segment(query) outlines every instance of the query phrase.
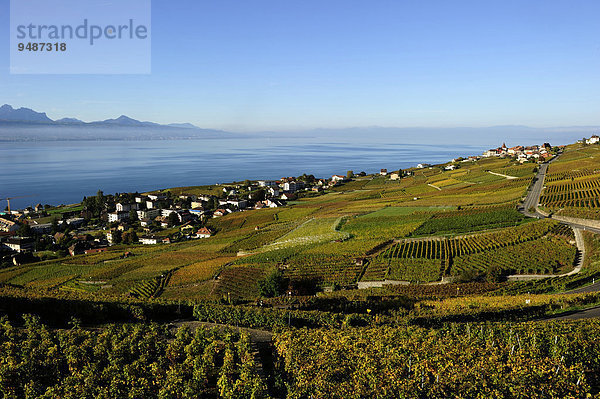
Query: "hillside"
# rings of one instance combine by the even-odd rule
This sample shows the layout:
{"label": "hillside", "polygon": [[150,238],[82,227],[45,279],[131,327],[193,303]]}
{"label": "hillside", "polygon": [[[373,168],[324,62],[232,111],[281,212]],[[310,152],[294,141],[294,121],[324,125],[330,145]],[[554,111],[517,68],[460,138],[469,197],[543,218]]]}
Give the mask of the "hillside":
{"label": "hillside", "polygon": [[[302,199],[288,207],[245,211],[210,220],[207,225],[218,233],[208,240],[158,246],[112,247],[107,253],[83,255],[0,270],[0,282],[25,286],[93,292],[101,288],[102,294],[125,295],[139,285],[166,274],[171,277],[160,295],[172,299],[209,299],[227,295],[242,299],[255,299],[258,295],[257,282],[277,268],[290,282],[292,290],[302,291],[302,287],[311,286],[313,291],[331,286],[350,288],[360,282],[390,279],[418,283],[455,280],[496,279],[513,274],[560,274],[573,270],[576,254],[572,231],[561,229],[556,221],[527,219],[516,210],[534,176],[535,164],[527,163],[519,165],[508,159],[487,158],[476,161],[459,162],[456,170],[447,171],[440,167],[410,170],[411,175],[399,180],[377,175],[356,178],[324,194]],[[186,188],[187,192],[203,193],[201,188]],[[131,252],[136,256],[120,259],[125,251]],[[85,281],[99,281],[91,285]]]}
{"label": "hillside", "polygon": [[[207,220],[206,225],[215,233],[209,238],[172,244],[111,246],[108,251],[0,269],[0,313],[7,316],[0,328],[0,347],[18,342],[54,342],[62,351],[74,351],[78,341],[90,348],[107,338],[114,342],[88,354],[85,362],[72,364],[64,355],[47,356],[61,366],[45,372],[48,378],[35,382],[61,393],[74,389],[76,378],[97,368],[105,371],[92,382],[102,388],[112,370],[107,362],[132,365],[134,379],[122,382],[130,391],[137,380],[153,381],[139,388],[145,397],[171,397],[179,389],[187,392],[176,397],[357,397],[579,397],[600,392],[597,344],[600,328],[598,320],[563,320],[580,317],[580,310],[600,306],[595,279],[600,277],[600,236],[594,228],[600,165],[599,146],[570,145],[549,164],[519,163],[509,158],[492,157],[449,164],[405,170],[406,175],[397,181],[382,175],[360,176],[320,193],[309,193],[284,207],[249,210]],[[522,208],[537,181],[543,184],[540,210]],[[170,188],[172,194],[211,194],[217,187]],[[146,322],[166,323],[177,320],[180,331],[155,329]],[[37,338],[39,323],[62,328]],[[136,333],[148,353],[145,357],[127,336]],[[41,318],[22,323],[20,316],[35,312]],[[13,355],[30,365],[27,349]],[[145,359],[152,359],[154,374],[141,366]],[[13,325],[22,326],[20,335],[8,334]],[[111,353],[129,353],[118,361]],[[561,218],[575,216],[581,225]],[[245,330],[228,330],[228,326],[245,326]],[[538,211],[558,218],[540,218]],[[124,327],[107,323],[134,323]]]}

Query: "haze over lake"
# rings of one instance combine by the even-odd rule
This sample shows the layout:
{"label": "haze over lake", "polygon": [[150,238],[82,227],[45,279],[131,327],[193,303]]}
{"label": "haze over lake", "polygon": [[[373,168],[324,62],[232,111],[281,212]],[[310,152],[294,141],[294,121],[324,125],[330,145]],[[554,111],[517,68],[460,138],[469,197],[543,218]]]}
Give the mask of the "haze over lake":
{"label": "haze over lake", "polygon": [[[305,173],[327,178],[334,174],[345,174],[347,170],[371,172],[377,172],[382,168],[393,170],[415,166],[419,163],[442,163],[459,156],[477,155],[487,148],[500,146],[504,140],[509,145],[542,143],[549,140],[554,144],[566,143],[594,131],[590,128],[550,129],[537,129],[525,127],[458,128],[363,128],[328,130],[324,129],[293,133],[273,133],[247,134],[214,132],[202,138],[156,140],[167,132],[188,130],[118,128],[95,130],[96,135],[90,136],[89,129],[41,126],[16,128],[12,126],[0,127],[0,136],[7,138],[11,134],[31,141],[0,141],[0,197],[31,196],[11,201],[12,207],[22,207],[39,203],[56,205],[78,202],[85,196],[93,195],[100,189],[107,193],[154,190],[167,187],[213,184],[250,179],[278,179],[284,176],[296,176]],[[108,138],[123,137],[129,140],[98,140],[103,136]],[[79,139],[64,140],[66,132]],[[138,139],[144,134],[155,139],[151,140]]]}

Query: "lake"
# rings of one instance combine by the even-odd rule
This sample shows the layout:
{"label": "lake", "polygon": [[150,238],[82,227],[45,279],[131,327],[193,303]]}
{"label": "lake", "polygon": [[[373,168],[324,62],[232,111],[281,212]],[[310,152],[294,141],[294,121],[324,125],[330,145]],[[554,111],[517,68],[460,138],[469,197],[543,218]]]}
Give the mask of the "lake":
{"label": "lake", "polygon": [[[414,166],[419,163],[442,163],[456,157],[480,154],[486,147],[459,145],[422,145],[378,142],[334,141],[305,137],[238,137],[222,139],[125,141],[86,141],[6,142],[0,143],[0,198],[28,196],[10,201],[13,208],[20,208],[38,203],[55,205],[79,202],[85,196],[94,195],[99,189],[107,193],[145,191],[171,187],[223,183],[248,179],[278,179],[284,176],[296,176],[305,173],[327,178],[334,174],[346,174],[346,170],[374,172],[386,167],[389,171]],[[3,201],[0,206],[3,210],[7,203]]]}

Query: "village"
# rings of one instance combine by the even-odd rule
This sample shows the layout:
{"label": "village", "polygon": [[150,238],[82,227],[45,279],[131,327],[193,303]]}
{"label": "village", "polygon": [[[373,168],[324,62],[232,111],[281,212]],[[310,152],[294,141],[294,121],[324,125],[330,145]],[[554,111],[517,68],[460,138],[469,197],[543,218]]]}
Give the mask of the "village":
{"label": "village", "polygon": [[[284,177],[277,181],[273,180],[246,181],[233,184],[222,184],[211,187],[211,194],[198,194],[182,193],[175,195],[169,190],[145,194],[133,193],[121,193],[106,195],[100,191],[94,197],[85,197],[80,204],[56,207],[40,204],[20,210],[10,209],[10,198],[5,212],[0,212],[0,256],[3,265],[29,263],[54,257],[104,252],[112,245],[137,243],[145,245],[166,244],[186,240],[210,238],[215,232],[205,225],[210,219],[222,217],[230,213],[281,207],[301,197],[323,194],[326,190],[339,186],[353,177],[353,172],[345,175],[334,175],[329,179],[318,179],[311,175],[303,175],[299,177]],[[367,176],[362,171],[358,176]]]}
{"label": "village", "polygon": [[[537,160],[546,161],[553,157],[553,148],[548,142],[540,146],[536,145],[532,146],[517,146],[508,148],[504,142],[502,146],[497,148],[488,150],[483,153],[483,157],[514,157],[518,162],[522,163],[530,161],[539,161]],[[556,148],[561,148],[565,146],[560,146]],[[598,136],[592,136],[592,139]]]}
{"label": "village", "polygon": [[[355,173],[349,171],[344,175],[334,175],[328,179],[316,178],[312,175],[304,175],[297,177],[284,177],[278,180],[247,181],[230,184],[217,184],[204,194],[182,192],[174,194],[172,190],[163,190],[146,194],[132,193],[121,193],[106,195],[99,190],[96,196],[85,197],[80,204],[56,207],[41,204],[23,209],[10,210],[10,201],[5,212],[0,212],[0,258],[4,266],[27,263],[64,256],[105,252],[110,246],[122,244],[128,245],[137,243],[145,245],[167,244],[186,240],[211,238],[216,232],[208,226],[211,219],[221,217],[234,212],[241,212],[286,206],[297,199],[324,194],[353,179],[372,178],[377,175],[396,180],[412,176],[421,169],[437,167],[444,171],[459,169],[462,162],[474,162],[482,158],[495,157],[511,158],[516,162],[542,162],[551,158],[562,146],[553,148],[548,142],[538,146],[517,146],[509,148],[504,144],[500,147],[485,151],[482,156],[472,156],[454,159],[444,164],[436,165],[421,163],[413,167],[390,172],[383,168],[377,174]],[[600,138],[595,135],[588,139],[583,139],[586,144],[597,144]]]}

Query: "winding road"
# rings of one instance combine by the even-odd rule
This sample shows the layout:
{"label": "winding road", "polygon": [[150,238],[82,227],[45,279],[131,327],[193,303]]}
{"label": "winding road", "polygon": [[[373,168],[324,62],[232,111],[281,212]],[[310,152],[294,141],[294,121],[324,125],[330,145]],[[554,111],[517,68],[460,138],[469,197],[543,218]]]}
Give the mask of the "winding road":
{"label": "winding road", "polygon": [[[540,165],[540,166],[533,185],[529,189],[523,204],[518,210],[526,216],[540,219],[545,218],[552,218],[552,216],[540,212],[538,206],[546,175],[549,164],[555,161],[560,155],[560,154],[548,162]],[[577,265],[574,270],[565,275],[571,275],[580,271],[585,257],[585,246],[582,239],[581,232],[583,230],[589,231],[600,234],[600,229],[589,225],[560,220],[561,223],[568,225],[574,230],[578,248],[581,254]],[[578,311],[570,312],[562,316],[556,317],[551,319],[558,320],[596,318],[600,317],[600,307],[595,307]],[[581,287],[565,292],[567,294],[572,294],[598,292],[600,291],[600,280],[590,285]]]}

